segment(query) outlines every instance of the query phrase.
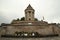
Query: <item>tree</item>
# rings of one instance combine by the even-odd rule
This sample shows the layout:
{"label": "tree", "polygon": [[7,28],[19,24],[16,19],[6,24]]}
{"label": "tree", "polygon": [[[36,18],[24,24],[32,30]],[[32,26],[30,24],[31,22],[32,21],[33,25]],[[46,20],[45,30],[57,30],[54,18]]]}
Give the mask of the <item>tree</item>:
{"label": "tree", "polygon": [[17,18],[17,21],[19,21],[19,18]]}
{"label": "tree", "polygon": [[25,17],[23,17],[22,16],[21,21],[24,21],[25,19]]}
{"label": "tree", "polygon": [[35,17],[35,21],[38,21],[37,17],[36,19]]}

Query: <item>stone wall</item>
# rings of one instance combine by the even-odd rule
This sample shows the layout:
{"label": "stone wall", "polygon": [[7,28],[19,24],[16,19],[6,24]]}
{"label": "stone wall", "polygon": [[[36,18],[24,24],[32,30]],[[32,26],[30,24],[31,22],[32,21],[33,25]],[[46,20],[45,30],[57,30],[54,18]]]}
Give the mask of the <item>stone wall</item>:
{"label": "stone wall", "polygon": [[52,28],[52,26],[46,26],[42,25],[44,26],[7,26],[5,30],[5,33],[8,34],[14,34],[16,31],[21,32],[23,31],[28,32],[37,32],[41,34],[45,34],[43,35],[48,34],[52,34],[53,33]]}
{"label": "stone wall", "polygon": [[48,37],[46,38],[0,38],[0,40],[60,40],[60,37]]}

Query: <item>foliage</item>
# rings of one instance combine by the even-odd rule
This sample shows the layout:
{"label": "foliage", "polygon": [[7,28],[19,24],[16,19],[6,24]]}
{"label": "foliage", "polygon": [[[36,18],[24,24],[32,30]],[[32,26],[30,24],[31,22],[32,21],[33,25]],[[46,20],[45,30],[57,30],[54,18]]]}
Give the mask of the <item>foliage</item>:
{"label": "foliage", "polygon": [[17,21],[19,21],[19,18],[17,18]]}
{"label": "foliage", "polygon": [[37,17],[36,19],[35,17],[35,21],[38,21]]}
{"label": "foliage", "polygon": [[23,17],[22,16],[21,21],[24,21],[25,19],[25,17]]}
{"label": "foliage", "polygon": [[[22,19],[17,18],[17,21],[21,20],[19,21],[24,21],[25,19],[25,17],[20,18]],[[38,21],[38,19],[36,18],[33,19],[36,21]]]}

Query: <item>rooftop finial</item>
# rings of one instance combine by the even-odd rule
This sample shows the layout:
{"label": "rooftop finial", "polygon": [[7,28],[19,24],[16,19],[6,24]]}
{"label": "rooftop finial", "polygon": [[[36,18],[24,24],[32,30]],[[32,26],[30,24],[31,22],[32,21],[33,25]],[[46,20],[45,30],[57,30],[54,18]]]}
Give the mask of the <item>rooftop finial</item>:
{"label": "rooftop finial", "polygon": [[44,17],[43,15],[43,19],[44,21]]}
{"label": "rooftop finial", "polygon": [[41,21],[44,21],[44,16],[43,16]]}

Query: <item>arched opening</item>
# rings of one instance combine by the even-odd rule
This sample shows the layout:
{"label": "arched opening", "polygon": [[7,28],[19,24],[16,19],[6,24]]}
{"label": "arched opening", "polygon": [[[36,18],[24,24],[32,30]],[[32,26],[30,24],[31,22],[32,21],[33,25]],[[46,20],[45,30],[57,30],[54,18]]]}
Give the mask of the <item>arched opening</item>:
{"label": "arched opening", "polygon": [[31,13],[31,11],[28,11],[28,13]]}
{"label": "arched opening", "polygon": [[28,19],[31,20],[31,18]]}

